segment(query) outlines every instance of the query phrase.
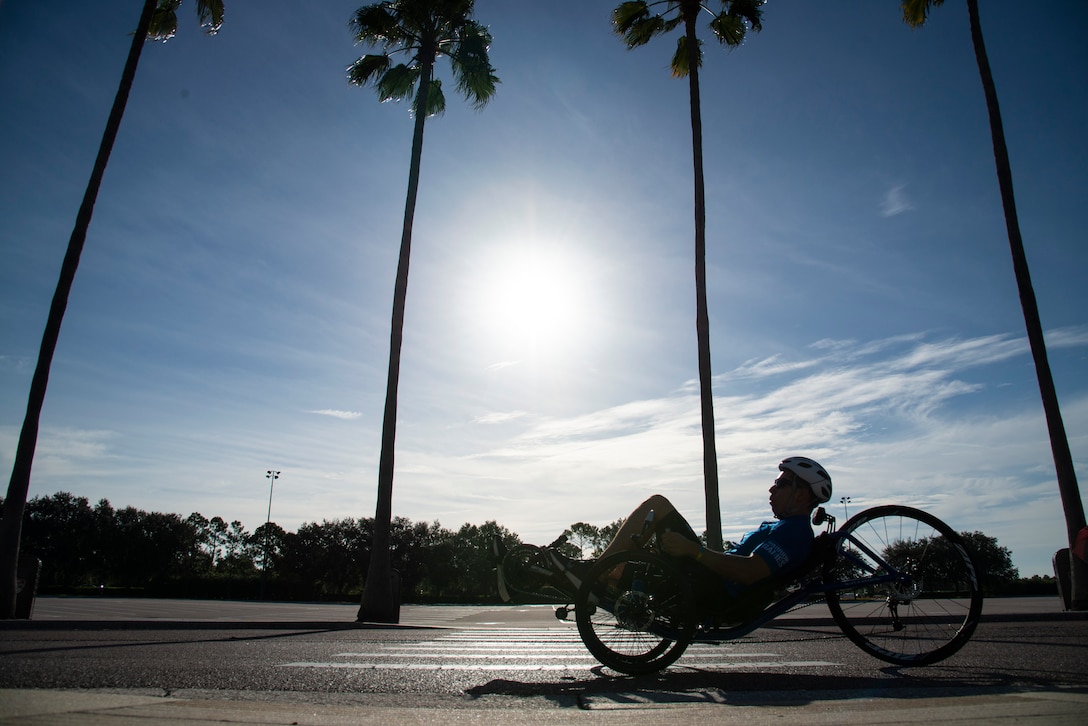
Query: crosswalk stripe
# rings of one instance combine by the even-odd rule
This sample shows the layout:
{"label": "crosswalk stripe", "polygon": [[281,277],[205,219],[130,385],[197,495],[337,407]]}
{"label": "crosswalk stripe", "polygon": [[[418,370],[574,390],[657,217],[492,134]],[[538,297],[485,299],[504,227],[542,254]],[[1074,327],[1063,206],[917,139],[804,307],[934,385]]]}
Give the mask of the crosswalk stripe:
{"label": "crosswalk stripe", "polygon": [[[499,652],[516,650],[515,646],[508,643],[497,643],[491,644],[483,643],[477,644],[449,645],[445,643],[426,643],[418,645],[396,645],[387,650],[391,652],[402,652],[417,655],[423,653],[442,653]],[[535,643],[532,650],[538,653],[567,653],[580,647],[581,643],[572,643],[568,645],[548,645],[541,643]],[[350,653],[337,653],[337,655],[350,655]]]}
{"label": "crosswalk stripe", "polygon": [[[581,654],[564,653],[560,654],[538,654],[527,655],[523,653],[512,653],[508,654],[498,653],[454,653],[449,655],[461,659],[504,659],[533,660],[580,659],[595,660],[588,652]],[[416,658],[418,654],[404,654],[399,656],[384,652],[365,652],[361,653],[351,653],[337,654],[333,657],[389,657]]]}
{"label": "crosswalk stripe", "polygon": [[[523,629],[489,630],[486,637],[475,631],[458,630],[421,642],[377,644],[372,649],[334,654],[331,661],[283,663],[280,667],[297,668],[492,671],[583,670],[596,664],[597,660],[587,651],[578,636],[568,628],[529,631]],[[824,661],[786,661],[779,654],[767,652],[737,652],[732,646],[693,642],[674,667],[682,668],[686,666],[703,670],[763,669],[789,667],[826,667],[836,664]]]}
{"label": "crosswalk stripe", "polygon": [[[380,662],[299,662],[282,664],[278,667],[288,667],[322,669],[391,670],[410,670],[433,671],[441,670],[462,671],[549,671],[582,670],[585,665],[532,663],[526,664],[474,664],[452,663],[399,663],[382,661]],[[742,663],[716,663],[697,666],[698,670],[723,671],[747,669],[762,670],[778,668],[825,668],[839,664],[826,661],[758,661]],[[684,659],[670,667],[677,669],[694,669],[694,665]]]}
{"label": "crosswalk stripe", "polygon": [[466,671],[470,670],[481,671],[555,671],[572,670],[568,665],[507,665],[503,664],[491,665],[444,663],[440,664],[418,663],[389,663],[385,662],[369,663],[333,663],[302,662],[284,664],[280,667],[324,668],[335,669],[382,670],[451,670]]}

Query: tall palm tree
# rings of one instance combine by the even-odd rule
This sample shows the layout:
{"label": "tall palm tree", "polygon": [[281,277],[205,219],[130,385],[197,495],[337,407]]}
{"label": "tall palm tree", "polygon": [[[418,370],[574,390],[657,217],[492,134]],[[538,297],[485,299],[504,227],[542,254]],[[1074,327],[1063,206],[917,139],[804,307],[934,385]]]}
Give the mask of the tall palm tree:
{"label": "tall palm tree", "polygon": [[[359,86],[373,85],[381,101],[413,98],[414,129],[407,194],[393,301],[390,350],[379,467],[374,537],[358,621],[398,622],[390,557],[391,512],[398,385],[413,222],[418,188],[425,118],[444,112],[445,104],[441,81],[433,76],[435,64],[440,55],[449,57],[457,89],[479,110],[495,95],[497,80],[487,54],[492,39],[486,28],[470,18],[474,9],[474,0],[387,0],[358,9],[349,23],[357,41],[382,51],[361,56],[347,69],[350,82]],[[392,54],[404,53],[404,62],[394,65]]]}
{"label": "tall palm tree", "polygon": [[[26,413],[20,434],[0,526],[0,618],[12,618],[15,613],[16,583],[20,538],[39,426],[51,366],[68,300],[105,170],[122,121],[145,39],[167,41],[177,30],[176,12],[182,0],[145,0],[115,98],[68,245],[49,312],[31,385]],[[197,0],[196,8],[201,27],[209,34],[215,34],[223,23],[224,5],[223,0]]]}
{"label": "tall palm tree", "polygon": [[713,401],[705,254],[705,205],[700,94],[698,73],[702,63],[701,41],[697,37],[698,20],[703,12],[710,16],[709,28],[720,43],[733,49],[742,43],[749,29],[757,32],[762,29],[761,20],[763,0],[718,0],[719,11],[711,11],[703,0],[632,0],[621,4],[612,13],[613,28],[630,49],[641,46],[658,36],[683,27],[671,65],[673,77],[688,77],[689,87],[694,173],[695,257],[698,362],[703,449],[703,461],[708,545],[714,549],[722,549],[721,521]]}
{"label": "tall palm tree", "polygon": [[[996,90],[982,34],[977,0],[967,0],[970,30],[987,106],[999,186],[1011,255],[1030,348],[1034,360],[1067,527],[1069,543],[1072,548],[1080,531],[1085,528],[1085,515],[1070,449],[1048,360],[1043,331],[1019,226],[1015,201],[1011,168]],[[924,24],[932,7],[943,5],[944,0],[902,0],[901,5],[904,21],[914,29]],[[1071,557],[1074,572],[1072,597],[1075,609],[1088,609],[1088,568],[1075,557]]]}

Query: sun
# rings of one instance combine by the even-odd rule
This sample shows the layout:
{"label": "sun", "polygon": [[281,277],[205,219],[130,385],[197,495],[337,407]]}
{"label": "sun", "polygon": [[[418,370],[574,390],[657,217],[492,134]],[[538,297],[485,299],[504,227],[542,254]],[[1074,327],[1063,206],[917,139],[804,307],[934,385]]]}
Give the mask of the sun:
{"label": "sun", "polygon": [[583,262],[576,255],[560,247],[533,243],[512,245],[495,248],[485,255],[474,276],[473,293],[473,314],[480,325],[480,332],[491,339],[491,348],[501,349],[511,356],[547,356],[565,351],[583,336],[589,324]]}
{"label": "sun", "polygon": [[498,261],[491,273],[492,279],[485,303],[497,326],[507,333],[517,335],[530,340],[551,340],[571,326],[576,318],[577,291],[572,282],[573,274],[554,257],[534,250],[506,255],[507,259]]}

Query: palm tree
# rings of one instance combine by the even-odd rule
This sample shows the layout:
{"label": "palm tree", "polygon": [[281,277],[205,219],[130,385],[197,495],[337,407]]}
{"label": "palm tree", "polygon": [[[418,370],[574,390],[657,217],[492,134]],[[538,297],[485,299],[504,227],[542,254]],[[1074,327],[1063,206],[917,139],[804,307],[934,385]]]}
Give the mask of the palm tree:
{"label": "palm tree", "polygon": [[705,203],[700,95],[698,73],[702,60],[701,43],[697,36],[697,22],[701,13],[710,14],[709,28],[721,44],[734,48],[742,43],[748,30],[760,31],[763,0],[719,0],[720,10],[716,13],[710,10],[702,0],[632,0],[621,4],[612,13],[613,27],[629,48],[642,46],[654,38],[683,26],[671,64],[673,77],[688,77],[693,148],[695,234],[696,318],[707,530],[707,543],[713,549],[722,549],[721,522],[713,402],[705,255]]}
{"label": "palm tree", "polygon": [[[413,97],[414,128],[409,177],[393,303],[390,351],[379,466],[374,539],[357,620],[379,622],[398,622],[398,611],[394,597],[390,550],[391,512],[398,385],[413,222],[417,197],[425,118],[444,112],[445,102],[440,79],[433,78],[436,60],[442,55],[449,57],[457,89],[479,110],[494,96],[498,81],[487,54],[492,39],[486,28],[470,18],[475,0],[386,0],[358,9],[349,23],[357,42],[381,49],[381,53],[363,55],[347,68],[350,82],[359,86],[373,85],[382,102]],[[394,65],[391,55],[405,53],[405,62]]]}
{"label": "palm tree", "polygon": [[[12,618],[15,612],[17,567],[23,515],[25,509],[42,408],[44,403],[50,370],[68,300],[105,170],[122,120],[145,39],[167,41],[177,30],[176,12],[182,0],[145,0],[115,98],[69,242],[50,309],[30,390],[27,409],[19,439],[0,526],[0,618]],[[197,13],[202,28],[209,34],[215,34],[223,23],[224,9],[222,0],[197,0]]]}
{"label": "palm tree", "polygon": [[[996,90],[987,55],[980,23],[977,0],[967,0],[970,30],[987,106],[999,186],[1014,270],[1031,352],[1034,360],[1066,522],[1070,548],[1074,546],[1078,535],[1085,526],[1085,516],[1069,445],[1048,360],[1043,331],[1019,226],[1013,188],[1012,174]],[[1072,600],[1074,609],[1088,609],[1088,567],[1076,557],[1072,557]],[[924,24],[932,7],[943,5],[943,0],[902,0],[901,5],[904,21],[914,29]]]}

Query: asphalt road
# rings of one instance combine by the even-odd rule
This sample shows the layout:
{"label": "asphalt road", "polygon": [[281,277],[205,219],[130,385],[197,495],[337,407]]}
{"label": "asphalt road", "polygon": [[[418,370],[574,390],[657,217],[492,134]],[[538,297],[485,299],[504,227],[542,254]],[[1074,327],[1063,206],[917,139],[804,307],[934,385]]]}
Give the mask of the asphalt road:
{"label": "asphalt road", "polygon": [[92,689],[96,693],[336,705],[353,704],[411,709],[526,708],[541,713],[663,706],[718,705],[759,708],[788,706],[824,712],[832,702],[903,704],[929,698],[940,702],[1047,695],[1046,706],[1075,703],[1073,724],[1088,710],[1088,619],[1011,601],[987,616],[963,651],[937,666],[907,669],[893,667],[859,651],[815,610],[800,612],[739,640],[717,645],[693,644],[676,665],[655,676],[626,677],[599,666],[582,645],[573,625],[556,620],[548,607],[405,607],[399,627],[360,627],[353,623],[355,606],[339,605],[40,599],[31,623],[3,623],[0,632],[0,694],[0,721],[12,710],[17,689]]}

